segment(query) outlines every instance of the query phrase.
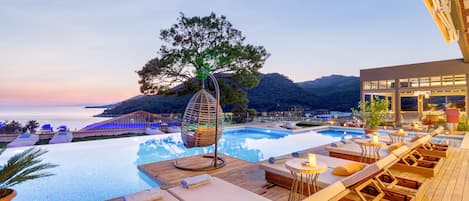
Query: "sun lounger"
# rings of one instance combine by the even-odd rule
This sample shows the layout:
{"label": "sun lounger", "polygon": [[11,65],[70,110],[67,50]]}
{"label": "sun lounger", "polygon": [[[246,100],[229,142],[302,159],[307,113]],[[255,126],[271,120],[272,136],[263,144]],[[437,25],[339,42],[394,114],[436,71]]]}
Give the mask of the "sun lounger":
{"label": "sun lounger", "polygon": [[415,149],[411,149],[405,145],[393,151],[392,154],[395,155],[399,158],[399,162],[393,165],[392,169],[419,174],[428,177],[432,177],[436,175],[441,167],[442,163],[438,161],[432,161],[421,159],[416,158],[415,153],[416,155]]}
{"label": "sun lounger", "polygon": [[342,182],[339,181],[332,184],[325,188],[302,200],[303,201],[326,201],[339,200],[351,192],[351,191],[344,186]]}
{"label": "sun lounger", "polygon": [[73,139],[73,134],[70,132],[62,131],[58,131],[60,132],[55,133],[51,140],[50,139],[49,144],[67,143],[71,142]]}
{"label": "sun lounger", "polygon": [[36,144],[39,139],[39,136],[35,134],[25,133],[18,135],[13,141],[7,144],[7,147],[11,148],[12,147],[33,146],[32,145]]}
{"label": "sun lounger", "polygon": [[[362,149],[359,144],[355,143],[351,141],[347,141],[344,145],[335,147],[333,146],[327,146],[326,148],[329,152],[329,156],[348,160],[357,161],[361,161],[362,159]],[[387,148],[381,148],[379,152],[380,157],[388,155],[387,150]],[[363,161],[369,161],[374,162],[375,160],[376,159],[372,159],[369,155],[365,155],[366,160]]]}
{"label": "sun lounger", "polygon": [[447,146],[435,145],[431,143],[431,139],[432,137],[431,135],[427,135],[423,137],[422,137],[415,142],[419,142],[420,144],[417,148],[420,153],[426,155],[434,156],[439,157],[447,157],[448,153],[448,148]]}
{"label": "sun lounger", "polygon": [[302,127],[297,126],[296,123],[292,122],[286,122],[285,127],[285,128],[290,129],[297,129]]}
{"label": "sun lounger", "polygon": [[422,182],[396,177],[389,171],[389,167],[390,167],[397,163],[399,159],[395,155],[391,154],[368,166],[362,170],[350,176],[345,177],[314,194],[304,199],[303,201],[338,200],[347,196],[347,201],[351,198],[354,200],[380,200],[383,198],[389,200],[413,200],[423,195],[420,189]]}
{"label": "sun lounger", "polygon": [[178,199],[182,201],[197,201],[201,200],[208,201],[217,201],[221,200],[228,201],[237,201],[241,200],[260,201],[266,201],[270,200],[266,198],[235,185],[221,179],[215,177],[211,177],[211,181],[208,183],[197,187],[186,189],[181,186],[177,186],[169,189],[168,192],[170,193]]}
{"label": "sun lounger", "polygon": [[[405,145],[398,149],[391,152],[395,155],[400,158],[400,161],[395,165],[391,168],[395,169],[411,172],[423,175],[429,177],[434,177],[441,167],[440,157],[431,156],[422,154],[418,151],[418,147],[419,147],[428,140],[428,138],[424,138],[416,141],[412,143],[408,146]],[[329,156],[350,160],[357,161],[361,161],[361,149],[359,145],[354,143],[348,143],[343,146],[339,147],[325,147],[329,152]],[[380,157],[382,158],[388,155],[387,148],[380,149]],[[368,157],[365,161],[371,161]],[[401,153],[394,153],[399,152]]]}
{"label": "sun lounger", "polygon": [[171,126],[167,128],[168,133],[177,133],[181,132],[181,128],[177,126]]}
{"label": "sun lounger", "polygon": [[155,200],[162,201],[177,201],[179,200],[166,191],[159,188],[154,188],[124,196],[124,201],[151,201]]}
{"label": "sun lounger", "polygon": [[146,128],[145,133],[145,134],[150,135],[163,134],[165,133],[158,129],[160,128],[157,127],[152,127],[150,128]]}
{"label": "sun lounger", "polygon": [[[265,171],[265,178],[269,183],[273,183],[286,188],[290,188],[292,181],[292,177],[290,172],[285,166],[285,161],[273,164],[266,162],[261,163],[260,167]],[[328,171],[319,175],[317,182],[319,188],[324,188],[340,180],[344,177],[340,176],[332,175],[332,170],[337,167],[354,161],[320,155],[316,155],[318,162],[325,163],[329,167]]]}

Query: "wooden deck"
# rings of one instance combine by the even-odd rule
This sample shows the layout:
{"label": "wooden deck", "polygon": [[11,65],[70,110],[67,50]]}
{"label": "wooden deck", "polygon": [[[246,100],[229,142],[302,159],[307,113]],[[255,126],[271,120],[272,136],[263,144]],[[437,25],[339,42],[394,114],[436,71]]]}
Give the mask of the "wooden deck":
{"label": "wooden deck", "polygon": [[[181,180],[185,178],[205,173],[222,179],[239,186],[243,188],[272,200],[288,200],[289,190],[281,187],[269,185],[264,179],[265,175],[264,172],[257,163],[253,163],[239,159],[220,154],[226,161],[226,166],[217,170],[207,171],[185,171],[177,169],[173,166],[173,160],[162,161],[143,165],[138,168],[161,185],[160,188],[167,189],[179,185]],[[192,156],[178,159],[178,164],[182,164],[188,166],[194,166],[207,163],[210,163],[210,159],[203,158],[199,155],[197,156]],[[122,201],[122,197],[109,200],[110,201]]]}
{"label": "wooden deck", "polygon": [[[205,172],[192,172],[179,170],[173,167],[173,160],[165,161],[143,165],[139,168],[160,184],[162,189],[166,189],[178,185],[181,179],[199,174],[206,173],[215,176],[272,200],[284,201],[288,200],[288,196],[289,190],[281,187],[269,185],[264,179],[265,175],[257,163],[252,163],[242,160],[222,155],[227,162],[226,166],[217,170]],[[427,178],[414,173],[401,172],[393,170],[393,173],[397,176],[418,180],[424,183],[421,189],[423,192],[423,201],[469,201],[469,149],[449,148],[449,156],[442,161],[442,167],[438,173],[434,178]],[[199,156],[185,157],[187,158],[178,159],[179,163],[185,163],[189,165],[204,163],[208,159],[203,159]],[[121,201],[123,198],[115,198],[110,201]]]}
{"label": "wooden deck", "polygon": [[469,149],[450,148],[448,157],[444,159],[442,167],[436,176],[432,178],[426,178],[417,174],[394,171],[392,172],[397,176],[416,179],[424,182],[422,189],[424,197],[422,200],[427,201],[469,201],[469,153]]}

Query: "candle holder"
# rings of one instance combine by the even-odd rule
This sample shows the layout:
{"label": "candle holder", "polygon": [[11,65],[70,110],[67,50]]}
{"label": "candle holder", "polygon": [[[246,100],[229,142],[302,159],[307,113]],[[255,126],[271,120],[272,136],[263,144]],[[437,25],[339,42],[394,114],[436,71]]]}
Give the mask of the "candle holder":
{"label": "candle holder", "polygon": [[312,167],[316,167],[316,155],[314,154],[310,154],[312,153],[308,154],[308,166]]}
{"label": "candle holder", "polygon": [[373,135],[375,136],[372,136],[371,141],[372,139],[372,143],[377,144],[379,141],[379,137],[377,135]]}

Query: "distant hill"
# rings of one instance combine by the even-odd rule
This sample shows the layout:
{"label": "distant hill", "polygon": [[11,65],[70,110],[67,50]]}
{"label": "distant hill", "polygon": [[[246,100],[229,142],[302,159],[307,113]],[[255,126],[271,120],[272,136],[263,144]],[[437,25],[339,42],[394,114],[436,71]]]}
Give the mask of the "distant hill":
{"label": "distant hill", "polygon": [[254,108],[258,111],[283,111],[290,110],[294,106],[298,106],[303,107],[312,105],[316,104],[320,99],[314,95],[310,93],[293,82],[285,76],[277,73],[273,73],[271,74],[265,74],[262,78],[260,83],[254,88],[248,90],[249,107]]}
{"label": "distant hill", "polygon": [[[329,75],[331,76],[326,76],[310,81],[296,83],[301,87],[309,91],[314,94],[319,95],[319,94],[323,95],[332,94],[338,92],[360,89],[360,82],[359,77],[352,76],[334,75]],[[356,95],[359,96],[359,94]]]}
{"label": "distant hill", "polygon": [[350,111],[350,108],[355,107],[357,103],[360,99],[360,81],[359,77],[353,76],[334,75],[330,75],[319,78],[315,80],[297,83],[300,86],[305,90],[316,96],[320,97],[320,103],[314,108],[323,108],[331,110],[344,111]]}
{"label": "distant hill", "polygon": [[[332,75],[324,77],[311,81],[295,83],[285,76],[277,73],[263,75],[258,86],[249,90],[248,91],[249,107],[261,111],[283,111],[290,110],[293,106],[306,108],[310,110],[319,109],[325,109],[341,111],[348,111],[358,103],[359,99],[359,78],[351,76]],[[154,113],[158,113],[183,112],[186,104],[189,100],[192,94],[181,96],[162,96],[158,95],[148,96],[144,96],[134,99],[129,99],[118,104],[114,107],[105,111],[103,115],[107,116],[124,114],[139,110],[142,110]]]}

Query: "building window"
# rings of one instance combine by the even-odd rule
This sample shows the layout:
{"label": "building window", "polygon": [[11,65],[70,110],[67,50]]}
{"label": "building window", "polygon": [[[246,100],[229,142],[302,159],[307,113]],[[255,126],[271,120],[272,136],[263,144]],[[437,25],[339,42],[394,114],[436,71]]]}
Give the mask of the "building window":
{"label": "building window", "polygon": [[466,85],[466,75],[464,74],[460,74],[458,75],[454,75],[454,84],[457,85]]}
{"label": "building window", "polygon": [[423,77],[419,78],[419,86],[422,87],[429,87],[430,85],[430,78],[428,77]]}
{"label": "building window", "polygon": [[441,86],[441,77],[439,76],[435,76],[430,78],[431,80],[431,84],[432,88],[434,86]]}
{"label": "building window", "polygon": [[394,88],[395,88],[395,80],[387,80],[387,88],[391,89]]}
{"label": "building window", "polygon": [[378,81],[371,81],[371,89],[378,89]]}
{"label": "building window", "polygon": [[379,80],[379,89],[387,89],[387,87],[386,80]]}
{"label": "building window", "polygon": [[362,87],[366,90],[372,89],[371,88],[371,82],[369,81],[364,81],[363,84],[364,86]]}
{"label": "building window", "polygon": [[409,80],[407,79],[400,79],[400,86],[401,88],[405,88],[409,87]]}
{"label": "building window", "polygon": [[417,78],[410,78],[409,81],[409,87],[419,87],[419,79]]}
{"label": "building window", "polygon": [[442,85],[445,86],[454,85],[454,79],[452,75],[448,75],[450,76],[442,76]]}

